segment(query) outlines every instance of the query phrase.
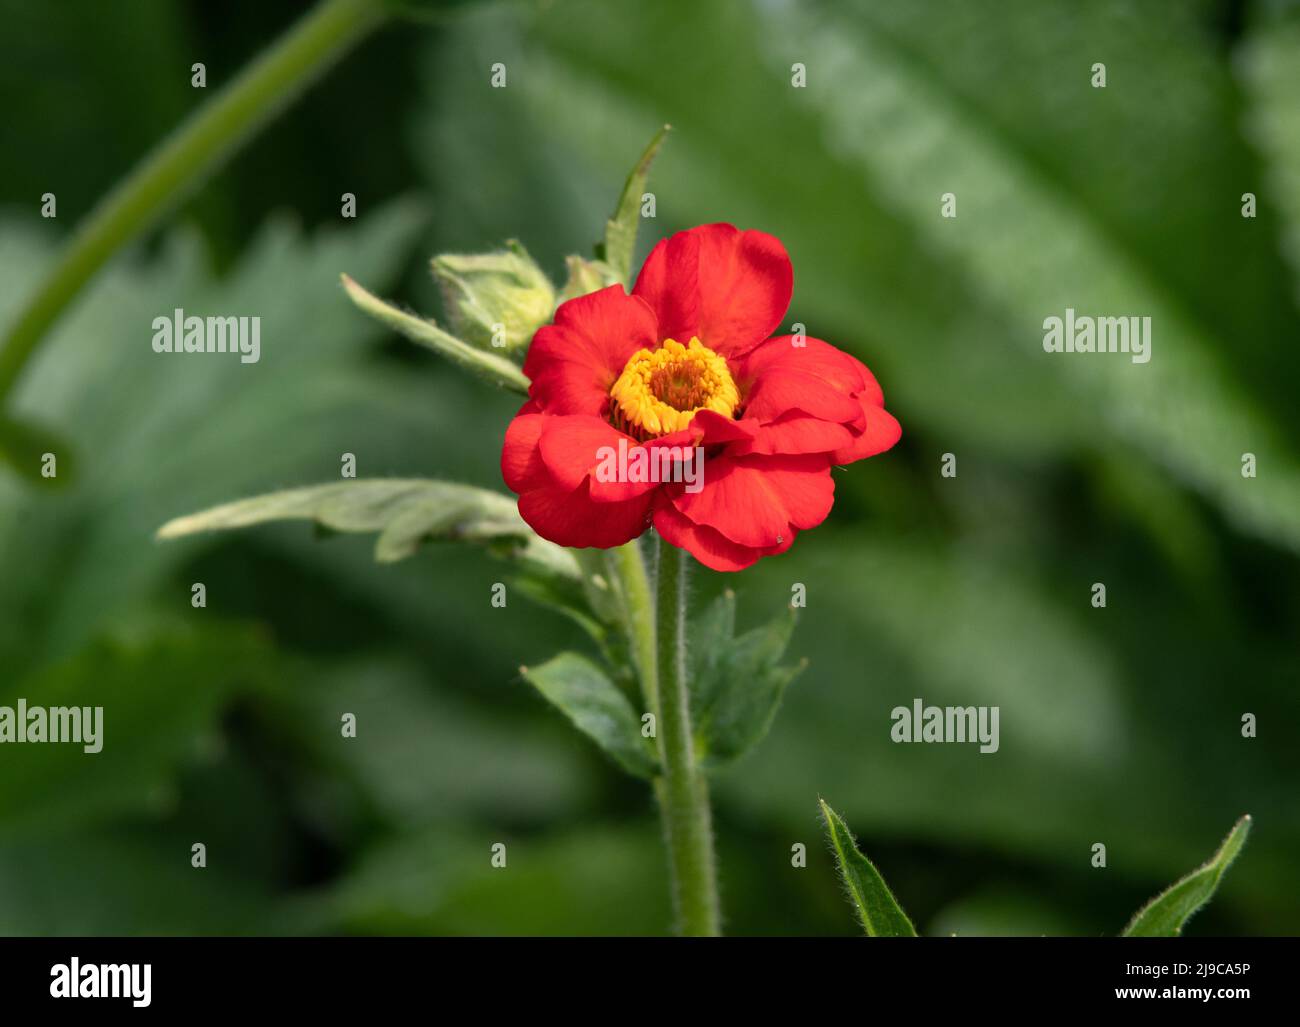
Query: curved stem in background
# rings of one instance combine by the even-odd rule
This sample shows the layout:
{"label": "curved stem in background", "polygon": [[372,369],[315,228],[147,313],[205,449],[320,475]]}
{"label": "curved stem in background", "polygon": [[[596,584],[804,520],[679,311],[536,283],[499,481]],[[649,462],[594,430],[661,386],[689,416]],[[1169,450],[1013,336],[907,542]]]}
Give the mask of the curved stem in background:
{"label": "curved stem in background", "polygon": [[111,255],[154,222],[178,196],[221,163],[258,128],[267,122],[321,73],[383,21],[389,8],[387,0],[324,0],[226,86],[198,108],[176,131],[161,142],[82,222],[55,265],[22,310],[0,347],[0,407],[52,322]]}
{"label": "curved stem in background", "polygon": [[674,902],[681,934],[689,936],[715,936],[721,932],[710,809],[706,779],[696,762],[690,712],[686,651],[687,575],[691,557],[687,552],[657,541],[657,608],[656,612],[658,683],[657,733],[662,775],[656,782],[672,869]]}

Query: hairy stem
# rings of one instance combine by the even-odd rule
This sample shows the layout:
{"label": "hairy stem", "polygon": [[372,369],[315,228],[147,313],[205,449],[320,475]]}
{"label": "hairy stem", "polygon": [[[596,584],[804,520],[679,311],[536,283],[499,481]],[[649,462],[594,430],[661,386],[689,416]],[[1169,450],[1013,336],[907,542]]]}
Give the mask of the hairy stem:
{"label": "hairy stem", "polygon": [[674,901],[680,932],[688,936],[714,936],[721,933],[707,780],[696,763],[690,713],[686,655],[687,574],[690,558],[687,552],[659,542],[657,546],[657,622],[658,686],[657,733],[662,775],[656,782],[673,874]]}

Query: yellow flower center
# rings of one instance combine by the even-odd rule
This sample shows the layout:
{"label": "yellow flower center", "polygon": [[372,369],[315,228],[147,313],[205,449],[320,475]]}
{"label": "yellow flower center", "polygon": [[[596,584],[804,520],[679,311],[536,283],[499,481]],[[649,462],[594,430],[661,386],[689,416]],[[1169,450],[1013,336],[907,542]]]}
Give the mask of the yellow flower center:
{"label": "yellow flower center", "polygon": [[665,340],[657,350],[641,349],[630,358],[610,391],[612,403],[611,420],[616,427],[640,438],[666,435],[686,428],[699,410],[709,409],[729,418],[741,398],[723,357],[692,338],[687,346],[671,339]]}

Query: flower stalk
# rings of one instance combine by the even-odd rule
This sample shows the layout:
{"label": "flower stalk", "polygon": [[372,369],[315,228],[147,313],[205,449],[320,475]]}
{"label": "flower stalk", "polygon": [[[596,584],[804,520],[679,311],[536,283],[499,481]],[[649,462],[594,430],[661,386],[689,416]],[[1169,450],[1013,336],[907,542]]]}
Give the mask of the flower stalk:
{"label": "flower stalk", "polygon": [[711,819],[707,782],[696,760],[691,720],[686,651],[687,579],[690,553],[656,540],[657,562],[656,582],[657,596],[655,625],[657,630],[658,699],[656,714],[658,747],[662,772],[656,783],[672,871],[674,902],[680,933],[687,936],[715,936],[721,933]]}

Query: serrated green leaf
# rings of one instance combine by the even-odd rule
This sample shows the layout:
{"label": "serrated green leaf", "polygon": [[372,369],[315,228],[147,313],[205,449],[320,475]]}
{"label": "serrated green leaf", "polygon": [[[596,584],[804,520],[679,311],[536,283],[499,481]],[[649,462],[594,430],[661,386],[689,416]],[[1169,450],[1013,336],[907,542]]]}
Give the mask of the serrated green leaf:
{"label": "serrated green leaf", "polygon": [[[477,396],[472,402],[456,377],[415,375],[395,361],[377,360],[370,344],[380,329],[370,321],[351,317],[336,282],[339,266],[353,266],[374,281],[387,281],[409,262],[409,247],[421,222],[418,205],[397,200],[348,225],[305,234],[284,217],[271,218],[228,272],[218,278],[209,268],[201,238],[187,230],[164,234],[156,258],[114,260],[62,319],[16,387],[12,415],[31,424],[48,425],[67,440],[57,448],[59,481],[65,482],[65,448],[77,458],[74,479],[59,489],[19,487],[12,475],[0,475],[0,563],[10,590],[0,628],[0,665],[15,676],[51,656],[65,658],[101,631],[107,609],[126,616],[149,598],[175,565],[196,555],[194,547],[137,545],[173,514],[303,481],[321,474],[321,453],[362,452],[377,466],[399,467],[410,438],[435,438],[462,427],[468,414],[496,402],[493,419],[507,413],[514,397]],[[258,363],[198,359],[161,355],[138,343],[137,327],[175,308],[207,312],[245,311],[262,317],[265,342]],[[15,315],[18,304],[56,257],[51,240],[33,222],[7,218],[0,227],[0,322]],[[444,453],[448,476],[464,478],[500,451],[479,435]],[[163,439],[185,440],[184,445],[156,445]]]}
{"label": "serrated green leaf", "polygon": [[655,773],[656,763],[648,743],[641,735],[639,716],[626,696],[601,668],[581,655],[567,652],[560,654],[538,667],[521,669],[524,678],[621,766],[634,775],[648,779]]}
{"label": "serrated green leaf", "polygon": [[819,799],[819,805],[841,874],[861,923],[868,936],[901,937],[916,937],[916,931],[911,921],[899,905],[876,867],[857,849],[855,841],[846,824],[825,801]]}
{"label": "serrated green leaf", "polygon": [[803,670],[803,664],[788,666],[778,665],[794,629],[795,613],[789,608],[765,625],[736,638],[734,634],[734,593],[727,589],[698,619],[691,648],[693,655],[692,712],[697,751],[702,761],[715,766],[734,760],[756,745],[769,730],[787,685]]}
{"label": "serrated green leaf", "polygon": [[519,516],[515,502],[506,496],[468,485],[424,479],[377,479],[340,482],[287,490],[233,502],[169,521],[156,532],[159,539],[170,539],[203,532],[239,528],[283,520],[311,520],[331,530],[343,532],[379,533],[374,556],[380,562],[393,562],[412,555],[425,539],[461,540],[486,544],[505,543],[507,555],[564,578],[578,578],[577,565],[568,551],[536,535]]}
{"label": "serrated green leaf", "polygon": [[439,353],[462,368],[496,385],[524,394],[528,392],[529,382],[518,366],[506,358],[477,348],[444,331],[432,322],[403,311],[373,295],[344,273],[340,278],[347,294],[358,308],[404,336]]}
{"label": "serrated green leaf", "polygon": [[1154,898],[1138,911],[1123,931],[1123,937],[1172,937],[1180,935],[1187,921],[1213,897],[1224,874],[1244,846],[1251,824],[1251,817],[1247,815],[1239,819],[1212,858],[1179,880]]}
{"label": "serrated green leaf", "polygon": [[628,176],[614,215],[606,224],[603,246],[600,255],[625,284],[629,282],[641,215],[642,196],[651,165],[670,128],[665,124],[655,135]]}

